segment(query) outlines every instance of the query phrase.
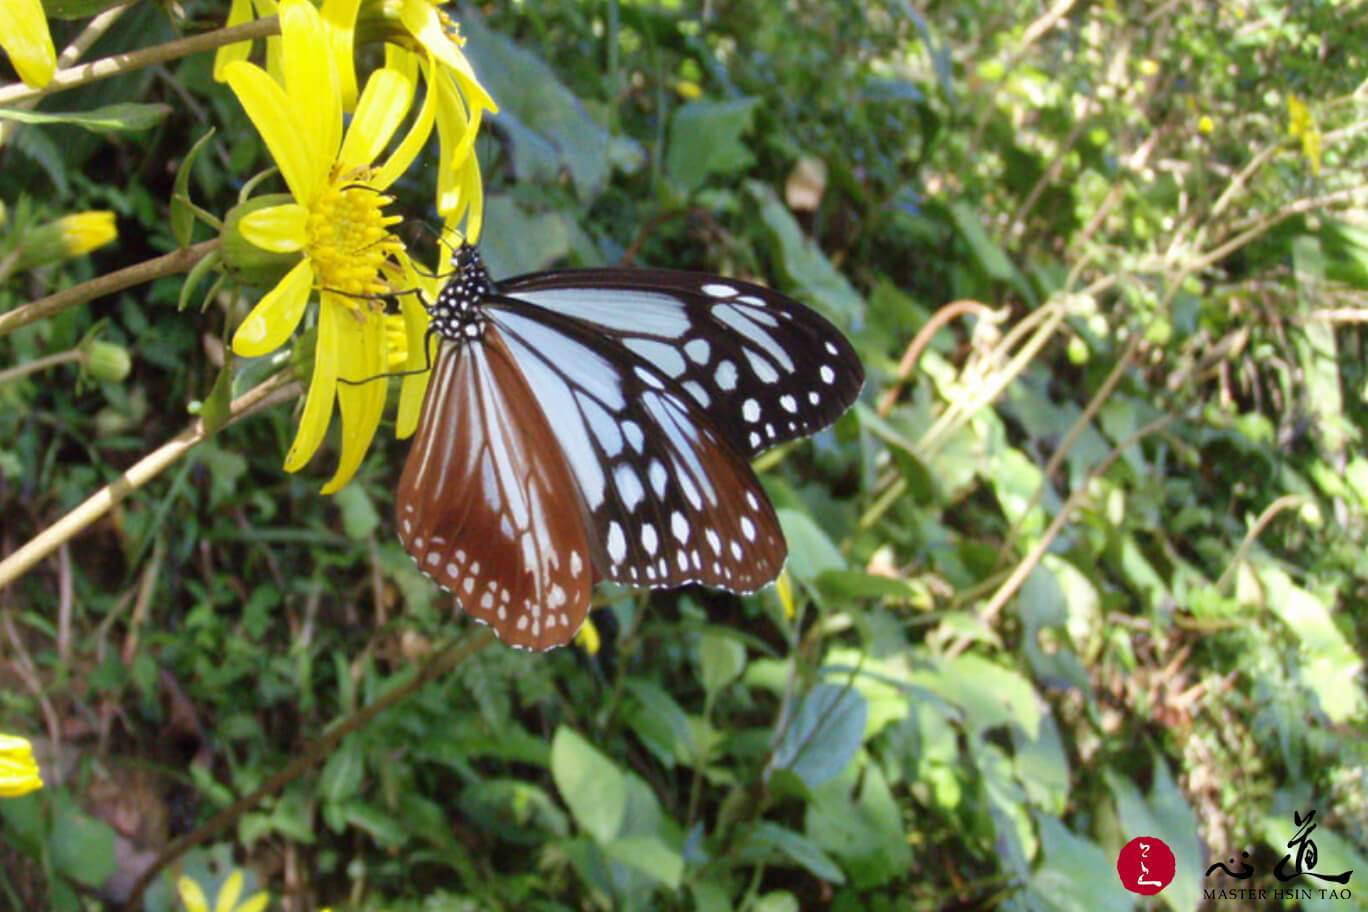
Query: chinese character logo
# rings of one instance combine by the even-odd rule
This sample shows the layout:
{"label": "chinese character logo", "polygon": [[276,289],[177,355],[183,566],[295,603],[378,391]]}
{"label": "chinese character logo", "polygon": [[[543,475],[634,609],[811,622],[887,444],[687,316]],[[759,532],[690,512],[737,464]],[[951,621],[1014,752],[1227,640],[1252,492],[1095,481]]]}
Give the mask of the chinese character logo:
{"label": "chinese character logo", "polygon": [[1313,822],[1316,811],[1312,808],[1304,817],[1294,810],[1293,814],[1295,825],[1301,828],[1286,845],[1289,849],[1296,848],[1295,869],[1286,870],[1286,865],[1292,858],[1292,853],[1286,854],[1279,862],[1274,871],[1275,876],[1282,882],[1304,875],[1326,881],[1342,884],[1348,883],[1352,870],[1333,875],[1316,873],[1312,870],[1319,859],[1315,843],[1310,839],[1310,835],[1318,826]]}
{"label": "chinese character logo", "polygon": [[1132,892],[1143,895],[1156,895],[1172,882],[1176,869],[1175,856],[1168,845],[1156,837],[1145,836],[1133,839],[1122,848],[1117,861],[1117,872],[1124,887]]}

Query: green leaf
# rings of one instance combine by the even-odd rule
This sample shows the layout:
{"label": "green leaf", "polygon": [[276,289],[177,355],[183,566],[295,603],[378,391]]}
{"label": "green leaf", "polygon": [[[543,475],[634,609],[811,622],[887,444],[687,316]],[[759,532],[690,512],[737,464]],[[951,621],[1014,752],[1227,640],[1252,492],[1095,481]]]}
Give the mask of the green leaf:
{"label": "green leaf", "polygon": [[709,630],[699,640],[699,661],[703,686],[710,697],[715,695],[743,673],[746,662],[745,647],[732,636]]}
{"label": "green leaf", "polygon": [[600,844],[610,842],[621,832],[627,803],[627,790],[623,775],[614,764],[571,728],[560,726],[553,739],[551,757],[552,776],[560,795],[578,824]]}
{"label": "green leaf", "polygon": [[788,891],[779,890],[767,893],[756,899],[754,903],[750,905],[749,912],[799,912],[800,906],[796,897]]}
{"label": "green leaf", "polygon": [[1139,836],[1153,836],[1162,840],[1172,849],[1175,859],[1175,880],[1159,895],[1174,912],[1184,912],[1200,905],[1204,864],[1196,815],[1175,783],[1163,756],[1152,756],[1153,782],[1148,798],[1142,797],[1135,784],[1110,770],[1105,772],[1105,779],[1114,799],[1120,824],[1127,840]]}
{"label": "green leaf", "polygon": [[777,248],[783,272],[798,288],[800,297],[841,327],[851,329],[861,321],[865,305],[863,299],[847,279],[834,267],[814,241],[805,234],[792,214],[770,186],[752,180],[745,183],[746,190],[759,206],[759,215]]}
{"label": "green leaf", "polygon": [[846,561],[827,535],[806,512],[790,509],[778,509],[777,513],[784,536],[789,546],[789,556],[787,567],[792,575],[805,582],[811,582],[824,572],[847,569]]}
{"label": "green leaf", "polygon": [[216,131],[211,127],[192,147],[182,160],[178,168],[173,187],[169,219],[172,232],[180,248],[188,247],[192,238],[195,213],[189,194],[189,180],[196,160],[200,152]]}
{"label": "green leaf", "polygon": [[642,678],[630,677],[624,682],[626,691],[632,696],[624,712],[628,723],[647,746],[668,767],[676,762],[693,763],[697,755],[697,747],[687,715],[670,694],[653,682]]}
{"label": "green leaf", "polygon": [[763,853],[772,853],[785,856],[818,878],[830,883],[845,884],[845,876],[841,869],[818,845],[799,833],[769,822],[762,821],[756,824],[746,836],[744,847],[747,851],[758,850]]}
{"label": "green leaf", "polygon": [[967,653],[953,659],[943,660],[936,670],[916,670],[905,677],[913,685],[924,687],[964,710],[968,727],[977,732],[1001,725],[1018,724],[1033,740],[1038,734],[1041,706],[1031,683],[1019,673],[971,653]]}
{"label": "green leaf", "polygon": [[[617,138],[601,127],[538,54],[485,27],[480,17],[468,11],[462,16],[461,27],[468,39],[464,49],[488,91],[501,107],[498,114],[486,118],[511,136],[514,172],[520,179],[555,177],[547,172],[553,163],[569,172],[579,199],[586,202],[595,199],[605,188],[614,165],[632,171],[644,158],[638,146],[629,140]],[[512,234],[515,243],[525,243],[530,236]],[[487,239],[498,237],[492,231],[484,233]]]}
{"label": "green leaf", "polygon": [[665,158],[666,173],[688,194],[700,187],[711,174],[738,174],[749,168],[756,160],[750,150],[741,140],[742,134],[750,130],[754,111],[760,102],[759,98],[742,98],[723,102],[701,100],[691,102],[676,110],[671,121],[669,144]]}
{"label": "green leaf", "polygon": [[387,811],[370,803],[358,801],[343,804],[342,814],[347,823],[365,832],[384,848],[397,849],[409,841],[409,833],[402,823]]}
{"label": "green leaf", "polygon": [[52,124],[74,125],[97,133],[110,133],[140,131],[152,128],[171,113],[172,107],[158,103],[144,104],[123,102],[104,106],[89,111],[60,113],[31,111],[12,108],[0,108],[0,120],[6,119],[35,125]]}
{"label": "green leaf", "polygon": [[867,710],[865,699],[856,689],[823,683],[812,688],[787,726],[773,756],[770,766],[777,769],[788,769],[801,778],[809,788],[814,788],[840,774],[853,758],[863,742]]}
{"label": "green leaf", "polygon": [[553,212],[528,215],[507,194],[497,194],[486,198],[485,227],[482,232],[481,253],[492,275],[499,276],[518,275],[546,268],[570,252],[570,228],[563,213]]}
{"label": "green leaf", "polygon": [[654,837],[631,837],[612,840],[602,845],[605,854],[621,863],[647,874],[663,885],[673,890],[678,888],[682,878],[684,863],[682,855]]}
{"label": "green leaf", "polygon": [[201,405],[200,414],[201,420],[207,433],[212,435],[224,425],[231,413],[231,403],[235,362],[232,354],[226,354],[224,366],[218,372],[212,389]]}
{"label": "green leaf", "polygon": [[54,872],[89,887],[96,887],[112,875],[116,869],[115,848],[115,833],[109,825],[82,812],[64,795],[62,799],[54,801],[52,822],[49,839],[49,852]]}
{"label": "green leaf", "polygon": [[358,541],[367,539],[380,525],[380,517],[365,487],[359,484],[349,484],[335,493],[335,500],[341,512],[343,529],[348,538]]}
{"label": "green leaf", "polygon": [[1134,908],[1131,895],[1121,886],[1114,861],[1093,842],[1075,835],[1056,819],[1039,813],[1035,818],[1041,841],[1044,859],[1031,877],[1024,898],[1030,907],[1048,912],[1126,912]]}
{"label": "green leaf", "polygon": [[984,230],[978,213],[967,203],[956,201],[949,206],[949,212],[956,227],[963,238],[968,244],[971,252],[981,268],[993,279],[1002,282],[1009,281],[1017,277],[1015,267],[998,246],[989,238]]}
{"label": "green leaf", "polygon": [[349,736],[329,758],[321,771],[319,781],[319,792],[324,801],[338,803],[354,797],[359,794],[365,771],[364,755],[358,739]]}
{"label": "green leaf", "polygon": [[[1316,695],[1322,710],[1333,724],[1343,724],[1362,717],[1368,709],[1368,698],[1357,679],[1363,668],[1363,662],[1333,620],[1329,607],[1322,598],[1296,585],[1285,571],[1271,564],[1262,564],[1254,568],[1254,574],[1240,574],[1237,595],[1241,604],[1261,603],[1276,615],[1297,638],[1304,657],[1297,670],[1302,683]],[[1257,584],[1250,577],[1257,576]]]}

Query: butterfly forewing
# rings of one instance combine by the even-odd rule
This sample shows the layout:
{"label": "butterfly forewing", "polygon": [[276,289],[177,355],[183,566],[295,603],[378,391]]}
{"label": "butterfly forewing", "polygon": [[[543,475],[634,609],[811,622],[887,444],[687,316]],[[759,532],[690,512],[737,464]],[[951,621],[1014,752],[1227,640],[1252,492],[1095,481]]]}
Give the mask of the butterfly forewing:
{"label": "butterfly forewing", "polygon": [[536,312],[524,302],[497,298],[489,299],[490,320],[498,325],[532,390],[552,419],[552,429],[575,477],[590,529],[591,550],[598,575],[625,584],[659,587],[698,582],[738,591],[752,591],[772,581],[782,567],[787,551],[774,511],[749,465],[678,383],[649,361],[622,349],[619,343],[581,322],[554,313]]}
{"label": "butterfly forewing", "polygon": [[466,613],[492,626],[506,643],[541,650],[569,642],[588,612],[591,588],[591,552],[579,506],[575,481],[548,419],[497,329],[488,325],[478,341],[443,343],[425,397],[419,427],[400,482],[396,507],[400,537],[423,571],[458,596]]}
{"label": "butterfly forewing", "polygon": [[595,269],[531,274],[500,283],[500,293],[579,322],[650,364],[693,400],[723,437],[748,458],[788,440],[808,435],[834,422],[852,404],[863,384],[863,370],[855,353],[842,334],[823,317],[776,291],[739,280],[668,270]]}

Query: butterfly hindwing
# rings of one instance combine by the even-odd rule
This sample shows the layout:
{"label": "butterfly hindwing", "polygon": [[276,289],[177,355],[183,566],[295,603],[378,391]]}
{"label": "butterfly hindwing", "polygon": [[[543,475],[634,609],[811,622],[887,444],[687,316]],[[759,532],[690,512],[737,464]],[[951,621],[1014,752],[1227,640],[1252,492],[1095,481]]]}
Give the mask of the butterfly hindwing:
{"label": "butterfly hindwing", "polygon": [[736,591],[752,591],[771,582],[782,567],[787,550],[774,510],[745,458],[721,433],[698,404],[658,367],[581,322],[553,313],[538,313],[522,301],[495,298],[489,300],[490,321],[499,325],[516,362],[551,419],[553,432],[575,478],[590,528],[591,549],[599,576],[628,585],[663,587],[699,582]]}
{"label": "butterfly hindwing", "polygon": [[399,485],[396,508],[400,538],[424,572],[455,594],[468,614],[492,626],[505,643],[542,650],[569,642],[589,610],[592,579],[591,553],[571,471],[542,409],[496,327],[486,324],[481,340],[444,343],[430,379],[417,432]]}
{"label": "butterfly hindwing", "polygon": [[530,274],[500,283],[499,293],[577,321],[650,363],[692,399],[722,435],[745,456],[752,457],[780,443],[811,434],[835,421],[852,404],[863,384],[863,371],[856,353],[841,333],[821,315],[775,291],[744,281],[670,270],[593,269]]}

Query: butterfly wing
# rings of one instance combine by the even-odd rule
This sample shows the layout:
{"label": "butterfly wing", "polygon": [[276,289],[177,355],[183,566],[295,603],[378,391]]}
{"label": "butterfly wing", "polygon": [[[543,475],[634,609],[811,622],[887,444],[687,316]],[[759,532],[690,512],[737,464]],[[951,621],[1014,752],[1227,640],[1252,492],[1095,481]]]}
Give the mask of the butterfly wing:
{"label": "butterfly wing", "polygon": [[551,421],[552,433],[574,476],[590,530],[590,550],[600,577],[631,585],[667,588],[697,581],[734,591],[752,591],[771,582],[782,568],[787,549],[772,506],[745,458],[713,424],[708,414],[666,373],[584,322],[497,296],[486,301],[491,322],[498,325],[513,357]]}
{"label": "butterfly wing", "polygon": [[468,614],[492,626],[505,643],[533,649],[546,649],[569,642],[589,611],[592,580],[589,545],[573,476],[547,418],[497,328],[487,324],[482,338],[465,343],[443,342],[425,397],[419,425],[398,489],[396,508],[400,538],[425,573],[455,594]]}
{"label": "butterfly wing", "polygon": [[581,322],[653,365],[691,398],[723,436],[748,459],[782,442],[811,434],[833,423],[856,399],[865,379],[858,356],[840,331],[819,314],[777,291],[747,282],[687,272],[664,270],[593,269],[530,274],[499,283],[499,293]]}

